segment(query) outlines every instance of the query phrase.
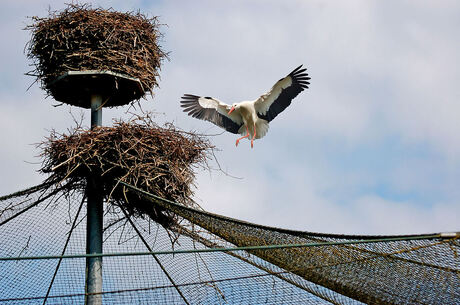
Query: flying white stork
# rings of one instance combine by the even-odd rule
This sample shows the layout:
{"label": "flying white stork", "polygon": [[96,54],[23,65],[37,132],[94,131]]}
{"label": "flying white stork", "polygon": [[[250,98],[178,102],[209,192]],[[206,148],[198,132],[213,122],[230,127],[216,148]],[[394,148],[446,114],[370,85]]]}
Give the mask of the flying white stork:
{"label": "flying white stork", "polygon": [[288,75],[280,80],[266,93],[262,95],[257,99],[252,101],[243,101],[230,106],[212,97],[204,97],[188,94],[184,94],[181,101],[181,107],[185,108],[184,112],[193,117],[211,122],[220,127],[232,133],[244,135],[236,140],[236,146],[238,146],[240,140],[251,137],[251,149],[253,146],[254,139],[258,139],[264,137],[267,132],[269,127],[268,122],[272,121],[275,117],[291,104],[291,101],[302,91],[308,87],[310,78],[301,65],[295,69]]}

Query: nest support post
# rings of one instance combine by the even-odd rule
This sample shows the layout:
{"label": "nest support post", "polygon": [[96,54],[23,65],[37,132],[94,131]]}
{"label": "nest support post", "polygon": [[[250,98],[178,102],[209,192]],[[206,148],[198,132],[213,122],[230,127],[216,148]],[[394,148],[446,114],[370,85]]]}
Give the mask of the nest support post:
{"label": "nest support post", "polygon": [[[145,92],[139,79],[109,71],[87,70],[83,71],[67,71],[49,83],[46,87],[56,100],[72,105],[84,108],[91,109],[91,130],[102,125],[102,108],[125,105],[144,96]],[[86,254],[103,254],[103,208],[104,190],[96,169],[92,175],[88,176],[86,193],[87,201],[87,231]],[[97,257],[87,257],[86,262],[85,305],[102,305],[102,256]]]}
{"label": "nest support post", "polygon": [[[95,176],[90,176],[87,181],[87,227],[86,254],[102,254],[103,234],[103,190],[100,189],[101,185],[99,177]],[[97,305],[102,304],[102,257],[87,257],[86,262],[86,267],[85,304],[90,305]],[[91,95],[91,129],[102,125],[102,96],[98,95]]]}
{"label": "nest support post", "polygon": [[102,126],[102,96],[100,95],[95,94],[91,95],[91,129],[93,129],[98,126]]}

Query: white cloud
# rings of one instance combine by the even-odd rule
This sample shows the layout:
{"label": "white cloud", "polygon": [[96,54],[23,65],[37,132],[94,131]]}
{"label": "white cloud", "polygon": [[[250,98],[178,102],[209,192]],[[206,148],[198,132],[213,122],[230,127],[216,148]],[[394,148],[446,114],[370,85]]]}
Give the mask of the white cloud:
{"label": "white cloud", "polygon": [[[211,139],[220,148],[219,161],[231,174],[245,178],[238,180],[214,174],[210,180],[205,172],[199,175],[197,195],[205,208],[231,216],[265,224],[315,231],[358,233],[407,233],[448,230],[457,223],[451,210],[458,206],[459,192],[456,187],[460,171],[460,139],[458,135],[459,61],[458,19],[459,5],[455,2],[385,2],[349,1],[342,3],[319,1],[245,1],[223,2],[206,1],[182,2],[168,1],[143,9],[145,13],[161,16],[161,22],[166,22],[164,48],[171,52],[171,62],[165,62],[161,73],[162,79],[154,100],[143,102],[143,108],[167,113],[158,121],[173,120],[182,128],[217,134],[220,130],[209,123],[195,120],[181,112],[177,102],[183,93],[211,95],[230,103],[242,99],[254,98],[268,90],[274,82],[299,64],[304,63],[312,77],[311,88],[297,97],[289,108],[272,123],[268,135],[255,143],[253,150],[246,141],[234,148],[235,135],[225,134]],[[41,177],[33,173],[36,167],[23,164],[21,160],[31,160],[37,152],[28,144],[40,141],[50,127],[62,130],[73,125],[66,108],[53,108],[36,86],[29,92],[24,92],[30,80],[22,76],[28,65],[22,50],[28,36],[21,28],[26,15],[46,15],[46,2],[36,1],[33,6],[9,2],[11,14],[1,20],[0,34],[3,40],[12,42],[0,50],[0,65],[5,68],[1,97],[0,127],[4,130],[16,126],[8,133],[2,133],[0,140],[8,146],[0,151],[2,169],[12,173],[2,177],[0,193],[16,191],[17,187],[40,181]],[[123,10],[137,9],[143,2],[100,1],[103,6]],[[104,110],[104,123],[108,124],[110,117],[126,116],[125,109]],[[63,3],[52,2],[51,8],[61,8]],[[403,195],[404,199],[393,198],[395,193]]]}
{"label": "white cloud", "polygon": [[268,180],[265,172],[260,172],[240,180],[222,176],[205,177],[200,175],[199,180],[200,186],[196,196],[207,201],[199,202],[205,210],[265,225],[313,232],[355,234],[419,234],[423,233],[457,231],[460,214],[457,202],[435,202],[431,205],[425,206],[409,201],[394,201],[370,194],[357,197],[351,200],[336,201],[328,199],[318,190],[313,177],[308,175],[291,177],[282,174],[276,176],[278,183],[274,185]]}
{"label": "white cloud", "polygon": [[457,221],[460,214],[455,203],[439,203],[437,202],[430,207],[421,207],[417,204],[412,202],[396,202],[383,199],[376,196],[370,195],[358,199],[353,205],[353,209],[358,219],[360,219],[362,227],[368,232],[378,234],[403,234],[443,232],[458,231]]}

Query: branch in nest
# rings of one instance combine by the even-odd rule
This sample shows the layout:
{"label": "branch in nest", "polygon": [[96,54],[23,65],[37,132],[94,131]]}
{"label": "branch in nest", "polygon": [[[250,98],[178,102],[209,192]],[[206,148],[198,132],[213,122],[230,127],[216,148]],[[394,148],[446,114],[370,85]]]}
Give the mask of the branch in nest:
{"label": "branch in nest", "polygon": [[27,57],[33,61],[34,69],[26,74],[36,77],[36,81],[40,79],[42,88],[47,91],[48,95],[53,95],[47,85],[57,77],[69,71],[100,70],[124,74],[139,79],[144,92],[151,92],[154,87],[158,86],[158,71],[163,60],[168,58],[168,54],[161,49],[160,42],[162,35],[157,17],[149,17],[138,12],[134,13],[130,12],[124,13],[116,12],[111,9],[93,8],[88,4],[68,4],[63,11],[50,11],[47,18],[32,17],[32,23],[24,29],[31,31],[31,39],[26,45],[25,49]]}
{"label": "branch in nest", "polygon": [[207,167],[207,162],[212,156],[213,147],[208,140],[201,136],[176,129],[174,125],[170,124],[160,127],[154,123],[149,113],[144,116],[137,116],[127,122],[115,121],[113,127],[101,127],[94,130],[85,130],[78,128],[70,130],[68,135],[52,132],[45,142],[38,144],[41,149],[42,165],[41,172],[51,174],[46,180],[51,183],[59,183],[66,180],[80,185],[86,183],[87,177],[97,177],[100,182],[100,188],[104,193],[104,197],[124,206],[131,213],[139,215],[147,215],[165,226],[173,225],[178,220],[176,216],[132,194],[124,194],[118,186],[120,180],[162,197],[186,205],[194,205],[192,198],[193,194],[192,186],[195,175],[194,170],[196,166]]}

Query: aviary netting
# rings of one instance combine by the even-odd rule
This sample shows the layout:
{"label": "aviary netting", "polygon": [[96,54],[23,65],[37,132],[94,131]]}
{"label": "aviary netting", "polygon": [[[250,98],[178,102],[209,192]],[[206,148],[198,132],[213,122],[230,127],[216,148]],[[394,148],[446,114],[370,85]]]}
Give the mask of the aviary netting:
{"label": "aviary netting", "polygon": [[[169,234],[163,226],[147,217],[129,215],[123,205],[105,205],[104,252],[118,255],[104,257],[104,288],[102,294],[104,303],[116,304],[137,303],[178,304],[437,304],[457,304],[460,299],[460,250],[459,233],[395,236],[360,236],[325,234],[287,230],[257,225],[209,213],[166,200],[124,183],[119,183],[117,187],[127,194],[132,193],[153,205],[176,215],[179,220],[177,225],[168,229],[180,232],[172,248]],[[81,303],[84,299],[84,279],[85,257],[81,250],[85,242],[85,203],[82,192],[67,193],[55,192],[49,188],[45,191],[39,187],[0,198],[0,242],[5,246],[0,249],[0,288],[0,304],[44,304]]]}

